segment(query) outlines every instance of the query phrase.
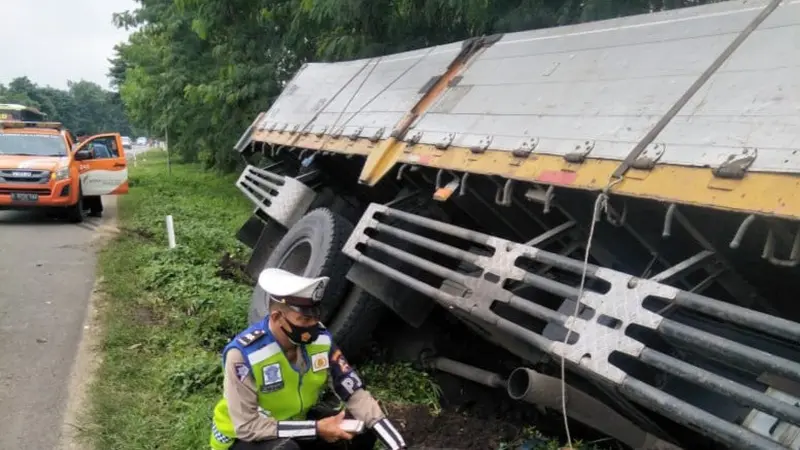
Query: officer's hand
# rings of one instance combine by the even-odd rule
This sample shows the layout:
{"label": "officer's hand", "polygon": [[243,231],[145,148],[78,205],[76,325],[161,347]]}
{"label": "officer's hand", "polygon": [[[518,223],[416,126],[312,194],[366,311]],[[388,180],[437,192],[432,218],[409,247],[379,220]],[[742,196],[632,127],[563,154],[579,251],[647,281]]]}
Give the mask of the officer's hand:
{"label": "officer's hand", "polygon": [[317,426],[318,435],[327,442],[331,443],[340,440],[351,440],[354,435],[341,429],[341,424],[345,417],[345,411],[341,411],[338,415],[325,418],[318,421]]}

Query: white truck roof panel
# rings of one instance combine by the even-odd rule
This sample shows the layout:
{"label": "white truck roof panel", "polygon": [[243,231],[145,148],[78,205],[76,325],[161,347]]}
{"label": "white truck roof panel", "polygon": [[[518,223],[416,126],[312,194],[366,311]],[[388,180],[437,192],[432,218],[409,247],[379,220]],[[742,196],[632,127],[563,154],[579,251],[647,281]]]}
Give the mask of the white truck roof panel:
{"label": "white truck roof panel", "polygon": [[260,128],[267,127],[271,124],[289,124],[290,131],[296,126],[309,132],[332,134],[335,130],[346,136],[356,133],[362,137],[387,138],[393,128],[425,93],[419,91],[430,79],[443,73],[461,49],[460,43],[456,43],[375,58],[335,63],[311,63],[304,65],[287,86],[282,94],[262,120]]}
{"label": "white truck roof panel", "polygon": [[[408,130],[424,144],[438,144],[445,141],[456,147],[474,147],[489,142],[488,149],[512,151],[535,139],[535,154],[565,155],[591,147],[588,157],[622,161],[713,62],[767,6],[766,0],[734,1],[562,27],[507,34],[469,61],[460,76]],[[691,166],[715,166],[746,148],[758,148],[758,156],[749,171],[800,173],[800,61],[800,0],[783,1],[698,91],[653,141],[664,149],[658,163]],[[257,126],[262,128],[384,139],[424,94],[424,87],[443,74],[462,48],[461,42],[392,55],[338,63],[305,64]]]}
{"label": "white truck roof panel", "polygon": [[749,171],[787,173],[800,173],[800,1],[783,4],[762,23],[720,68],[657,137],[655,141],[667,144],[660,163],[695,166],[716,166],[730,155],[741,153],[742,148],[756,148],[758,153]]}

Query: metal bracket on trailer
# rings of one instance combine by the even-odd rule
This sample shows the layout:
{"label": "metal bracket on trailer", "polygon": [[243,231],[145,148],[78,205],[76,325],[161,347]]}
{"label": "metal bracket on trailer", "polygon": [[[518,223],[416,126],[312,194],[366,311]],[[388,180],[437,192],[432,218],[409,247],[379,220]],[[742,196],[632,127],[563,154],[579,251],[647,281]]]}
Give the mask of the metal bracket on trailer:
{"label": "metal bracket on trailer", "polygon": [[652,170],[656,165],[664,153],[666,148],[665,144],[651,144],[633,161],[631,168],[642,170]]}
{"label": "metal bracket on trailer", "polygon": [[595,141],[591,140],[586,140],[583,144],[579,144],[575,146],[575,152],[570,152],[564,155],[563,159],[569,163],[578,164],[582,163],[586,160],[588,156],[594,149],[595,145]]}
{"label": "metal bracket on trailer", "polygon": [[[559,359],[563,355],[576,371],[611,383],[626,398],[735,448],[774,449],[778,443],[737,424],[730,422],[627,373],[609,360],[612,353],[622,353],[664,374],[696,385],[766,413],[789,424],[800,426],[800,408],[737,381],[662,352],[626,335],[626,329],[631,325],[647,328],[666,339],[697,349],[712,358],[756,371],[772,373],[800,383],[800,363],[759,348],[725,338],[645,309],[642,302],[651,297],[661,298],[679,307],[791,342],[796,347],[800,342],[800,324],[688,292],[651,280],[637,278],[621,272],[589,264],[586,268],[587,279],[604,282],[610,288],[604,293],[586,289],[581,294],[577,287],[527,271],[514,264],[521,258],[548,265],[580,276],[584,268],[583,262],[536,248],[375,204],[371,204],[346,243],[343,252],[356,261],[393,280],[431,298],[447,309],[458,310],[482,322],[495,327]],[[506,280],[514,280],[573,302],[578,301],[584,308],[595,311],[589,318],[571,316],[514,294],[504,287]],[[520,313],[572,330],[575,342],[566,345],[496,314],[491,308],[495,302],[503,303]],[[388,235],[480,268],[476,275],[461,273],[382,242],[381,235]],[[394,219],[436,233],[462,239],[471,247],[484,246],[493,251],[488,256],[457,248],[435,239],[406,231],[400,227],[383,223],[383,219]],[[461,285],[463,294],[455,296],[451,290],[425,283],[391,267],[390,260],[407,263],[442,278],[444,283]],[[367,256],[361,251],[368,247],[381,254],[381,261]]]}
{"label": "metal bracket on trailer", "polygon": [[239,138],[234,146],[234,150],[237,152],[242,153],[245,148],[252,142],[252,135],[254,131],[256,125],[261,121],[265,114],[264,112],[261,112]]}
{"label": "metal bracket on trailer", "polygon": [[286,228],[290,227],[304,215],[316,196],[315,191],[296,179],[248,165],[237,180],[236,185],[256,206],[262,213]]}
{"label": "metal bracket on trailer", "polygon": [[758,155],[758,149],[754,148],[743,148],[739,154],[730,154],[726,160],[712,171],[713,175],[718,178],[741,179],[745,176],[747,171],[756,159]]}

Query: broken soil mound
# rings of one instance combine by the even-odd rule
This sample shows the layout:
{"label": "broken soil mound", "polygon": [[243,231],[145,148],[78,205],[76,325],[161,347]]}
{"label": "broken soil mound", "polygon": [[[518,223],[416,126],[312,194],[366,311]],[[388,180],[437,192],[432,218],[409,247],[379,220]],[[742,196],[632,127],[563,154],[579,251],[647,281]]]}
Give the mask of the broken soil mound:
{"label": "broken soil mound", "polygon": [[521,429],[507,422],[489,419],[482,419],[453,412],[444,411],[436,416],[432,416],[424,405],[387,405],[389,416],[396,425],[400,428],[409,446],[443,449],[457,449],[472,450],[499,449],[503,443],[510,443],[522,438]]}

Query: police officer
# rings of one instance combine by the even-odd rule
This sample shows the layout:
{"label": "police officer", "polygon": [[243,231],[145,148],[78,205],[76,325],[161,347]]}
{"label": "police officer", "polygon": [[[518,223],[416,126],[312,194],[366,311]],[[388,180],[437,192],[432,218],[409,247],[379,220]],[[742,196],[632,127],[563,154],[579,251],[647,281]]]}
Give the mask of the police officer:
{"label": "police officer", "polygon": [[[268,268],[259,275],[258,283],[266,293],[269,309],[268,316],[236,336],[223,350],[224,380],[223,386],[224,396],[215,406],[210,443],[213,450],[284,450],[337,448],[337,443],[347,441],[350,449],[371,450],[378,438],[389,450],[406,449],[406,444],[398,431],[384,414],[376,401],[366,389],[362,380],[333,341],[331,335],[319,322],[319,306],[329,277],[312,278],[300,277],[280,269]],[[346,403],[346,411],[366,425],[367,432],[356,434],[342,429],[345,412],[325,414],[316,405],[320,395],[329,382],[340,399]]]}

